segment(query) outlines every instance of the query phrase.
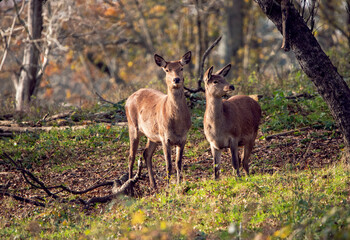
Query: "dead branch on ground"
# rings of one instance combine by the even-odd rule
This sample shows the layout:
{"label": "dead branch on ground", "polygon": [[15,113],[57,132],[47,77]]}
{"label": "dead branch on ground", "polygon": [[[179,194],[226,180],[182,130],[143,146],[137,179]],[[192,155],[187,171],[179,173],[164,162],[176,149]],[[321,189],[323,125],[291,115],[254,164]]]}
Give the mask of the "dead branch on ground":
{"label": "dead branch on ground", "polygon": [[303,128],[297,129],[288,131],[275,134],[270,135],[265,137],[265,140],[269,141],[270,140],[274,138],[276,138],[284,136],[297,132],[309,130],[309,129],[313,127],[305,127]]}
{"label": "dead branch on ground", "polygon": [[[77,202],[83,205],[84,208],[88,208],[97,203],[105,203],[110,201],[120,195],[125,194],[127,189],[131,189],[137,182],[141,177],[142,164],[140,158],[138,161],[138,167],[137,174],[133,178],[128,180],[121,185],[122,179],[126,179],[124,175],[117,179],[116,180],[103,182],[90,187],[84,190],[77,191],[63,185],[52,186],[48,186],[38,178],[31,172],[21,166],[21,164],[13,159],[5,152],[3,152],[2,157],[10,161],[22,175],[27,183],[33,188],[43,190],[46,194],[46,196],[35,197],[39,200],[34,200],[29,198],[25,198],[11,193],[8,188],[0,188],[0,195],[11,197],[15,200],[43,207],[46,207],[49,202],[45,202],[45,197],[49,197],[55,199],[56,201],[68,203],[71,202]],[[59,194],[63,192],[69,193],[75,195],[79,195],[87,193],[96,189],[105,186],[113,186],[112,193],[108,195],[100,197],[93,197],[87,200],[80,198],[76,200],[67,200],[67,198],[62,198]],[[60,191],[55,193],[51,191],[56,189]]]}

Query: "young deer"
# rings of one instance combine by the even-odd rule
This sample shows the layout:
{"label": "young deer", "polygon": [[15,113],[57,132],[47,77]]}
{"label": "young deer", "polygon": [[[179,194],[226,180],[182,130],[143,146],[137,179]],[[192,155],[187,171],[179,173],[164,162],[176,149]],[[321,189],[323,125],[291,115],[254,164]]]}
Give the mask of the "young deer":
{"label": "young deer", "polygon": [[230,148],[232,159],[232,165],[240,177],[239,168],[241,164],[238,157],[238,146],[244,146],[244,151],[242,155],[244,169],[249,176],[249,169],[248,160],[254,145],[255,138],[256,138],[261,115],[261,109],[258,103],[248,96],[241,95],[231,97],[227,101],[221,98],[229,91],[234,90],[234,86],[229,84],[224,78],[229,72],[231,65],[229,64],[212,75],[213,67],[209,67],[204,76],[206,103],[206,109],[204,117],[204,132],[206,137],[210,144],[212,153],[214,160],[214,176],[216,180],[219,177],[221,152],[224,148]]}
{"label": "young deer", "polygon": [[166,61],[160,56],[155,53],[154,57],[156,64],[164,70],[166,74],[167,96],[159,91],[151,89],[141,89],[134,93],[127,99],[125,107],[129,130],[130,145],[129,166],[129,179],[133,176],[132,170],[135,159],[135,155],[138,147],[140,136],[145,135],[148,139],[146,147],[143,154],[148,170],[150,183],[153,188],[157,188],[152,168],[152,156],[158,144],[162,144],[163,149],[166,162],[167,179],[169,184],[169,178],[172,171],[171,156],[171,146],[176,145],[176,159],[177,183],[181,182],[182,157],[188,131],[191,125],[190,113],[186,103],[186,99],[184,93],[184,87],[183,66],[189,63],[191,59],[191,52],[189,51],[179,61]]}

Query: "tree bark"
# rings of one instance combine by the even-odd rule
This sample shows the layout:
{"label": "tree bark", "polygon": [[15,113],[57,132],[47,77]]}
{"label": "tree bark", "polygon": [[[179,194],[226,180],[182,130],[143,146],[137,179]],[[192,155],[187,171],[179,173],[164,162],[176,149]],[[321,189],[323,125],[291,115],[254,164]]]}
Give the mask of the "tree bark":
{"label": "tree bark", "polygon": [[[290,23],[289,27],[291,48],[295,55],[302,69],[316,86],[318,92],[326,102],[338,126],[343,134],[347,153],[349,154],[350,148],[350,91],[349,87],[322,49],[310,30],[307,26],[297,10],[292,6],[290,6],[289,13]],[[282,20],[281,7],[276,1],[270,0],[256,0],[263,12],[276,26],[281,33],[282,31]]]}
{"label": "tree bark", "polygon": [[42,9],[43,4],[43,0],[30,0],[28,8],[28,36],[26,45],[24,51],[23,64],[20,73],[19,79],[15,87],[16,89],[16,110],[21,111],[25,110],[31,99],[31,97],[34,93],[39,84],[41,79],[37,77],[37,75],[39,68],[39,60],[40,52],[38,48],[39,43],[36,41],[41,38],[41,34],[43,26]]}
{"label": "tree bark", "polygon": [[290,34],[288,28],[289,30],[289,8],[290,4],[289,0],[282,0],[281,2],[282,20],[282,30],[283,40],[281,48],[285,50],[287,53],[290,49],[289,40],[289,36]]}

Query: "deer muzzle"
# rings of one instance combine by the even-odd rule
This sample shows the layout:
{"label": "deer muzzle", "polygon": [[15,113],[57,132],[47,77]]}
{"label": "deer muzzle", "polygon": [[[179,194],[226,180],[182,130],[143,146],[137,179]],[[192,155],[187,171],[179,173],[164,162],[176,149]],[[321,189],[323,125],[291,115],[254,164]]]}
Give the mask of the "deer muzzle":
{"label": "deer muzzle", "polygon": [[233,91],[235,89],[233,85],[227,85],[224,87],[224,91],[226,92]]}

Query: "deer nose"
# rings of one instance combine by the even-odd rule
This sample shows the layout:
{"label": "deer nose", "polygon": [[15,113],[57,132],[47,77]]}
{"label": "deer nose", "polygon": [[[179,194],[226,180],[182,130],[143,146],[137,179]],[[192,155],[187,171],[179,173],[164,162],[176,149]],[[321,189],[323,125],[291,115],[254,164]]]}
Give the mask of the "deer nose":
{"label": "deer nose", "polygon": [[233,85],[231,85],[229,86],[230,90],[234,91],[233,90],[235,89]]}
{"label": "deer nose", "polygon": [[180,78],[174,78],[173,80],[175,84],[176,82],[176,84],[180,82]]}

